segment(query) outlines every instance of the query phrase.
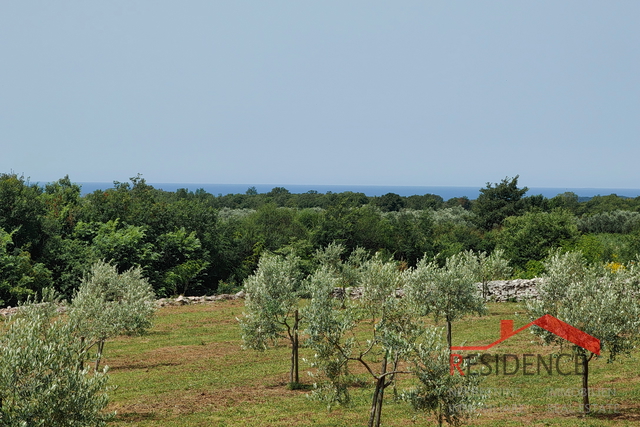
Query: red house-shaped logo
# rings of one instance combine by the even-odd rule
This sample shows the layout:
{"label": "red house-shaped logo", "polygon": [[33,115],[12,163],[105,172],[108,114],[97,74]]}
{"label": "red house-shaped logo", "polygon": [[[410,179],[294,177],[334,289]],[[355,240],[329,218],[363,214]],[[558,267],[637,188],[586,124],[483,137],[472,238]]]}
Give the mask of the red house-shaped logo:
{"label": "red house-shaped logo", "polygon": [[600,355],[600,340],[548,314],[547,314],[514,331],[513,328],[513,320],[501,320],[500,339],[486,346],[452,346],[450,350],[462,350],[485,351],[526,329],[533,325],[538,326],[560,337],[597,355]]}

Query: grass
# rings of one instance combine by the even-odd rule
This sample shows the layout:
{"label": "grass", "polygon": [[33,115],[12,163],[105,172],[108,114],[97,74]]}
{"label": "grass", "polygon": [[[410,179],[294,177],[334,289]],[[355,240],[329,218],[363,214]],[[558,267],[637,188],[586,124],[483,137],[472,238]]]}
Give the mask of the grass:
{"label": "grass", "polygon": [[[241,350],[240,330],[235,318],[242,315],[243,301],[221,301],[212,304],[161,308],[158,312],[153,330],[143,337],[122,337],[107,343],[105,363],[110,366],[110,384],[118,387],[111,392],[109,409],[118,413],[111,426],[325,426],[330,427],[366,425],[372,389],[369,385],[352,388],[351,406],[327,409],[326,404],[307,398],[312,379],[301,372],[301,386],[287,387],[290,351],[286,346],[262,352]],[[581,377],[576,375],[561,376],[554,370],[553,375],[487,375],[481,387],[491,392],[484,410],[467,424],[473,426],[520,426],[524,424],[536,426],[631,426],[640,423],[640,372],[637,351],[631,358],[625,357],[609,365],[603,358],[590,362],[590,386],[599,393],[591,398],[591,404],[616,405],[616,413],[603,413],[584,418],[579,415],[581,396],[554,396],[551,390],[561,390],[560,394],[570,394],[581,387]],[[514,319],[514,329],[529,323],[517,303],[489,304],[490,315],[481,317],[469,317],[453,325],[454,345],[484,345],[499,338],[499,319]],[[384,426],[418,426],[435,425],[435,419],[414,413],[406,403],[393,401],[393,391],[386,392],[382,416]],[[493,354],[559,353],[562,349],[542,346],[535,336],[525,331],[491,349]],[[564,359],[563,371],[573,370],[573,362]],[[559,413],[549,412],[550,405],[558,405]],[[301,349],[301,357],[310,357],[306,349]],[[406,379],[400,386],[409,385]]]}

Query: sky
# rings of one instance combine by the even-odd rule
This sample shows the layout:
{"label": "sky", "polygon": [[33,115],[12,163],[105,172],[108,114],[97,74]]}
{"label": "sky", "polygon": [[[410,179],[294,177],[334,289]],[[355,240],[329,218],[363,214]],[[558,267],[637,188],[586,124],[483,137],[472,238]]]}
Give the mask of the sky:
{"label": "sky", "polygon": [[519,175],[519,184],[534,187],[640,188],[640,25],[640,2],[633,0],[609,2],[581,0],[545,1],[341,1],[59,0],[54,2],[27,0],[0,3],[0,173],[17,173],[44,183],[68,176],[75,182],[125,181],[139,173],[149,182],[195,183],[450,186],[478,186]]}

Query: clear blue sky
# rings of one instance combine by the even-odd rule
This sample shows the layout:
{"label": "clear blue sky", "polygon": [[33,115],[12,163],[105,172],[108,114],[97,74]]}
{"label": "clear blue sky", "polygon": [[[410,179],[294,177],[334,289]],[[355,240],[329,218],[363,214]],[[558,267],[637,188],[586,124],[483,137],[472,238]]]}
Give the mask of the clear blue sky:
{"label": "clear blue sky", "polygon": [[521,185],[533,187],[599,187],[640,188],[640,1],[367,1],[166,1],[162,0],[54,1],[25,0],[0,2],[0,172],[17,172],[43,183],[69,174],[73,182],[125,180],[141,172],[148,182],[481,186],[519,173]]}

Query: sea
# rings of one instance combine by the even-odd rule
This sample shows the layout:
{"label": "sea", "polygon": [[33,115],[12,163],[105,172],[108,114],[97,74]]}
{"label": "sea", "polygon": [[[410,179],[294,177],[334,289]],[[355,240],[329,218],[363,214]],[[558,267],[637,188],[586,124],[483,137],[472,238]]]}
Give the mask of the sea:
{"label": "sea", "polygon": [[[388,193],[394,193],[404,197],[414,195],[434,194],[440,196],[445,200],[461,197],[466,197],[472,200],[476,199],[480,193],[480,189],[484,187],[442,186],[388,186],[366,185],[323,185],[279,184],[208,184],[186,183],[153,183],[147,182],[155,188],[173,192],[179,189],[185,189],[191,192],[201,189],[213,195],[220,196],[231,194],[245,194],[249,188],[254,187],[258,193],[266,193],[277,187],[285,188],[290,192],[296,194],[306,193],[312,191],[324,194],[330,192],[335,193],[350,192],[363,193],[368,196],[381,196]],[[635,198],[640,196],[640,189],[622,188],[529,187],[526,196],[542,195],[548,198],[567,192],[572,192],[578,195],[581,200],[588,199],[595,196],[601,196],[614,194],[623,197]],[[113,188],[113,183],[99,182],[80,182],[82,195],[105,189]]]}

